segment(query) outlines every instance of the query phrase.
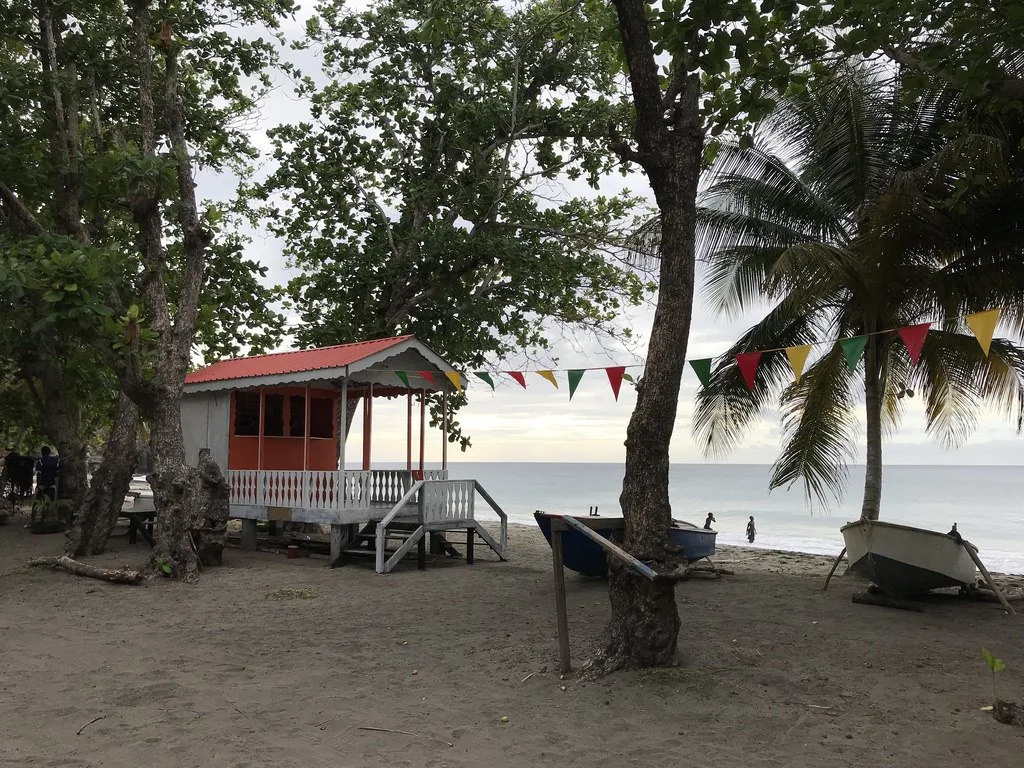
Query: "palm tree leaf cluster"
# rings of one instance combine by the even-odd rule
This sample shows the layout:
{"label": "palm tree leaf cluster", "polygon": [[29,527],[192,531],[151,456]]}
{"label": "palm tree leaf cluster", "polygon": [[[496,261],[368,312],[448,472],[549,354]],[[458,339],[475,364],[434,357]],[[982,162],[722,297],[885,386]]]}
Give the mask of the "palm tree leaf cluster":
{"label": "palm tree leaf cluster", "polygon": [[[1024,328],[1024,175],[1020,148],[1021,126],[991,118],[946,87],[911,99],[899,79],[857,61],[817,73],[805,90],[781,97],[774,113],[757,128],[752,147],[724,142],[706,178],[698,214],[697,248],[707,268],[706,295],[716,310],[734,317],[768,301],[772,309],[717,360],[709,384],[698,393],[693,432],[708,454],[720,455],[735,447],[763,411],[779,403],[784,445],[773,471],[772,488],[802,481],[808,498],[837,498],[844,492],[847,463],[856,453],[860,427],[858,403],[867,401],[868,465],[876,464],[880,487],[880,435],[897,428],[910,391],[920,392],[930,433],[946,446],[958,446],[971,434],[984,403],[1012,416],[1019,429],[1024,411],[1024,350],[1007,339],[994,339],[988,357],[962,321],[966,314],[1000,306],[1006,326],[1018,337]],[[860,368],[850,371],[840,345],[822,346],[799,382],[794,382],[783,348],[870,333]],[[897,334],[883,331],[933,321],[918,364],[914,366]],[[767,349],[758,371],[757,387],[747,388],[733,355]],[[865,499],[864,516],[878,516],[878,499]]]}

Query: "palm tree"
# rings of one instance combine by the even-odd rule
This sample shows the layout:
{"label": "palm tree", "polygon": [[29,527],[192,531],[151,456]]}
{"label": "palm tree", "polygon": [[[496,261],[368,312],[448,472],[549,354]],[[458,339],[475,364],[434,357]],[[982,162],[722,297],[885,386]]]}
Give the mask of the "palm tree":
{"label": "palm tree", "polygon": [[[1021,423],[1024,406],[1024,350],[1006,339],[993,339],[988,357],[964,324],[964,315],[999,306],[1017,336],[1024,328],[1024,268],[1020,177],[1010,165],[1020,136],[1009,137],[1004,126],[986,125],[988,132],[961,132],[951,141],[949,127],[966,113],[955,93],[943,89],[907,104],[898,78],[884,80],[864,64],[846,64],[814,79],[805,91],[780,100],[776,111],[757,129],[752,147],[723,144],[706,180],[699,213],[698,248],[708,267],[708,293],[720,313],[735,314],[765,300],[773,306],[717,363],[708,385],[699,392],[693,431],[709,454],[721,454],[736,445],[749,425],[780,396],[784,447],[772,470],[771,488],[803,481],[808,498],[839,497],[844,492],[848,460],[854,455],[858,426],[854,410],[864,392],[867,470],[861,517],[878,519],[881,495],[883,434],[896,428],[908,396],[921,392],[929,431],[948,447],[958,445],[972,432],[980,406],[989,402]],[[915,366],[894,329],[934,321]],[[784,349],[805,344],[821,345],[821,353],[795,383]],[[734,354],[764,349],[753,391],[743,382]],[[851,371],[842,347],[833,340],[867,335],[863,356]]]}

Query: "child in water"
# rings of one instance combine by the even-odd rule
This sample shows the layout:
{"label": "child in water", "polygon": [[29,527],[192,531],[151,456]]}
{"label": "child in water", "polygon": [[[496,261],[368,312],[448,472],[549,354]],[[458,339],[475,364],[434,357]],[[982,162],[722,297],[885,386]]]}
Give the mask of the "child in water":
{"label": "child in water", "polygon": [[752,543],[754,542],[756,534],[756,529],[754,520],[754,516],[750,516],[749,521],[746,527],[746,534],[749,542]]}

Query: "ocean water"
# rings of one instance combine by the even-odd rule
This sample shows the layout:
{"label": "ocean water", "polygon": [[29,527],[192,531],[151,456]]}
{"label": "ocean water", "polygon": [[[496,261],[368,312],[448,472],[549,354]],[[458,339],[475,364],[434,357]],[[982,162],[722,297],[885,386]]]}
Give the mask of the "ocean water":
{"label": "ocean water", "polygon": [[[747,545],[744,533],[748,515],[754,515],[758,532],[754,547],[836,555],[844,547],[839,526],[858,518],[864,477],[863,467],[851,467],[845,500],[826,509],[806,505],[801,487],[768,491],[769,467],[764,465],[676,464],[670,470],[670,496],[674,517],[702,525],[708,511],[715,513],[719,543]],[[956,523],[962,535],[979,547],[982,560],[990,570],[1024,574],[1024,467],[948,466],[886,466],[884,470],[881,516],[883,520],[944,531]],[[593,463],[510,463],[452,462],[449,468],[452,479],[477,479],[514,522],[534,525],[534,510],[581,514],[596,505],[603,514],[617,514],[622,475],[622,465]]]}

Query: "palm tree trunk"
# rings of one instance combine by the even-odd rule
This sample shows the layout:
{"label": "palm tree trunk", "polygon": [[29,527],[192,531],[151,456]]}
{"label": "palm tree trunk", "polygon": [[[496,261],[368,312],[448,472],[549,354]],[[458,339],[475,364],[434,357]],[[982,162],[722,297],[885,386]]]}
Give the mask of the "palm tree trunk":
{"label": "palm tree trunk", "polygon": [[874,520],[879,519],[882,482],[881,408],[882,404],[881,365],[881,351],[874,335],[868,338],[865,361],[866,443],[866,467],[861,519]]}

